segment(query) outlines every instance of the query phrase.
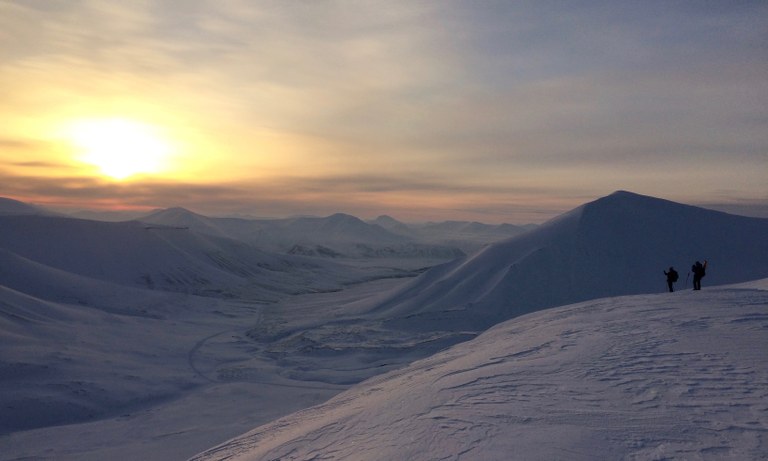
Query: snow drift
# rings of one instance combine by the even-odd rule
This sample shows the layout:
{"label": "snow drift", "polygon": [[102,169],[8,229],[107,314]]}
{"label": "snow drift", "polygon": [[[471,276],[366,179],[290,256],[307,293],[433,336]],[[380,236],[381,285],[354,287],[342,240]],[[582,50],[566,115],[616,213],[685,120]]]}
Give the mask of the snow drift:
{"label": "snow drift", "polygon": [[577,208],[525,234],[491,245],[473,257],[436,267],[416,279],[399,293],[376,307],[376,312],[394,325],[416,329],[440,329],[473,328],[481,330],[504,320],[540,309],[600,297],[666,291],[664,270],[674,265],[681,274],[678,289],[684,288],[688,269],[695,260],[709,260],[708,272],[703,281],[704,286],[745,281],[768,276],[768,219],[742,217],[621,191]]}
{"label": "snow drift", "polygon": [[323,459],[336,460],[473,460],[716,459],[762,459],[768,451],[768,360],[764,352],[768,346],[768,292],[750,289],[720,288],[705,291],[602,299],[543,311],[505,322],[474,339],[395,372],[366,381],[326,403],[263,426],[192,458],[196,461],[211,460]]}

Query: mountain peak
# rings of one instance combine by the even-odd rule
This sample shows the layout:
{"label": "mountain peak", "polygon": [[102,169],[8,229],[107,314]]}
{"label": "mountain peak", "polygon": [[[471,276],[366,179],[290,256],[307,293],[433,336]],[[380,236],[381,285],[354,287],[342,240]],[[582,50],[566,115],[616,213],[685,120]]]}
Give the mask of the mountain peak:
{"label": "mountain peak", "polygon": [[161,211],[162,214],[162,212],[169,213],[188,214],[197,215],[197,213],[195,213],[188,209],[181,207],[172,207]]}
{"label": "mountain peak", "polygon": [[602,222],[610,216],[632,216],[640,220],[643,216],[652,218],[657,221],[656,225],[663,225],[663,221],[697,220],[704,216],[725,215],[725,213],[685,204],[665,199],[619,190],[609,195],[588,203],[577,209],[582,219],[591,218]]}
{"label": "mountain peak", "polygon": [[643,195],[629,191],[623,190],[617,190],[610,194],[609,193],[609,197],[613,196],[620,197],[638,197],[643,196]]}
{"label": "mountain peak", "polygon": [[590,203],[603,202],[614,202],[635,203],[639,203],[643,201],[649,201],[673,203],[667,200],[661,199],[656,197],[645,195],[623,190],[618,190],[606,196],[596,200]]}
{"label": "mountain peak", "polygon": [[413,320],[437,322],[447,318],[459,318],[482,328],[504,319],[563,303],[624,294],[652,293],[664,288],[660,269],[671,266],[682,267],[700,258],[708,259],[715,270],[708,271],[707,283],[732,283],[768,276],[768,263],[763,256],[768,253],[768,219],[742,217],[624,191],[617,192],[581,206],[554,219],[530,232],[490,245],[470,258],[432,269],[417,281],[380,305],[391,317],[400,316],[405,324]]}
{"label": "mountain peak", "polygon": [[163,209],[154,212],[144,218],[144,220],[171,219],[190,219],[194,218],[199,219],[208,219],[206,217],[182,207],[173,207],[169,208]]}
{"label": "mountain peak", "polygon": [[392,217],[388,215],[380,215],[371,222],[380,223],[401,224],[403,224],[401,222]]}
{"label": "mountain peak", "polygon": [[362,220],[354,216],[344,213],[336,213],[325,218],[330,221],[347,222],[357,222]]}

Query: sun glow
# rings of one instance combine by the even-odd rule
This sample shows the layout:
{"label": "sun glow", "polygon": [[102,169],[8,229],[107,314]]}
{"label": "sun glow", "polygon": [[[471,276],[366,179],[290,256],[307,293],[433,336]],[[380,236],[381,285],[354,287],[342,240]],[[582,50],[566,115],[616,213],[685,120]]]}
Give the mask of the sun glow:
{"label": "sun glow", "polygon": [[124,179],[139,174],[158,174],[169,168],[169,160],[173,150],[172,145],[156,127],[132,120],[124,119],[93,119],[73,122],[68,129],[68,136],[74,144],[79,152],[78,160],[97,167],[103,175],[116,179]]}

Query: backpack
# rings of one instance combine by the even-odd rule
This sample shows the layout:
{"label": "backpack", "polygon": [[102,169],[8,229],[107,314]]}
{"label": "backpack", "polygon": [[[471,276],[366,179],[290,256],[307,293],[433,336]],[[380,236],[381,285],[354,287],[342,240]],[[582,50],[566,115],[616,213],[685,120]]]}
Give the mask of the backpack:
{"label": "backpack", "polygon": [[670,280],[673,282],[677,282],[679,277],[678,272],[674,270],[673,270],[669,272],[670,278]]}

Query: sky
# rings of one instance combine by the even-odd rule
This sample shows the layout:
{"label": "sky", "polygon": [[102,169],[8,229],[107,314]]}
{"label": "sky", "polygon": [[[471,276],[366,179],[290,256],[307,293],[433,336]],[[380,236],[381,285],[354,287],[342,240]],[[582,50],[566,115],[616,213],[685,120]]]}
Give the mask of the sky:
{"label": "sky", "polygon": [[612,1],[226,0],[0,0],[0,195],[56,209],[144,210],[180,206],[208,215],[280,216],[348,213],[368,219],[385,213],[403,221],[452,219],[536,224],[582,203],[621,190],[768,217],[768,3],[761,1]]}

